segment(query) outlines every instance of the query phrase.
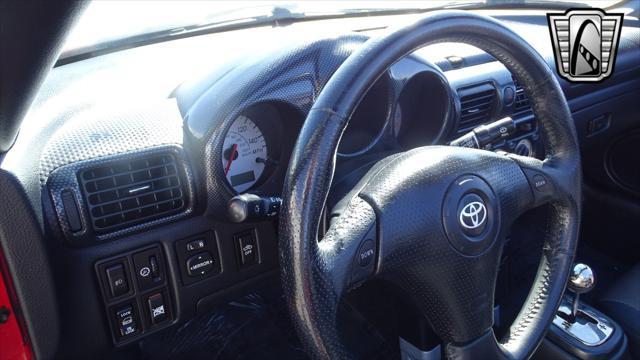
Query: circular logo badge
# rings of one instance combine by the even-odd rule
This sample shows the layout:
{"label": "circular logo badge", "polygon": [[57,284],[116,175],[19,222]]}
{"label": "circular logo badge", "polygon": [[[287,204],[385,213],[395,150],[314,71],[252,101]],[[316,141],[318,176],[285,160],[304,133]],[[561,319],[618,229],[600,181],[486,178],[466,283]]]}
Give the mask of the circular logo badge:
{"label": "circular logo badge", "polygon": [[459,217],[459,221],[462,226],[467,229],[473,230],[483,226],[487,216],[487,209],[482,201],[473,201],[465,205],[460,212]]}

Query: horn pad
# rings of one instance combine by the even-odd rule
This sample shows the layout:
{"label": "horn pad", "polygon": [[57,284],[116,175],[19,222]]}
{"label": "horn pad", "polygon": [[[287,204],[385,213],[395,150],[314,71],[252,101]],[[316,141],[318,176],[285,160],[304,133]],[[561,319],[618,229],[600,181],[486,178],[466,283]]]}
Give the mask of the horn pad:
{"label": "horn pad", "polygon": [[477,256],[489,249],[494,242],[500,226],[500,213],[499,202],[488,183],[476,175],[463,175],[455,180],[448,188],[443,203],[442,219],[447,237],[452,247],[464,255],[469,256]]}

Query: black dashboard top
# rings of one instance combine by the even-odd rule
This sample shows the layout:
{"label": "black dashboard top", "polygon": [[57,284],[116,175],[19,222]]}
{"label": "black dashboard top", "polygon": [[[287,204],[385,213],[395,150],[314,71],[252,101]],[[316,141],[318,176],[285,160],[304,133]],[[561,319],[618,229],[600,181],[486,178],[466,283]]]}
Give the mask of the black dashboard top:
{"label": "black dashboard top", "polygon": [[[279,169],[262,190],[271,193],[278,193],[289,150],[305,116],[323,85],[339,65],[353,50],[385,28],[412,20],[412,15],[364,19],[336,20],[295,24],[282,28],[244,30],[196,37],[127,50],[57,67],[49,75],[25,122],[15,147],[4,159],[2,167],[14,173],[25,186],[34,206],[39,203],[40,189],[54,170],[74,162],[172,144],[184,149],[194,171],[197,187],[207,190],[208,198],[200,209],[220,217],[227,200],[235,194],[224,179],[219,161],[222,150],[221,145],[231,120],[261,103],[275,106],[281,120],[278,154]],[[460,90],[476,84],[492,83],[501,99],[507,87],[516,89],[513,79],[503,66],[478,49],[466,45],[435,44],[419,50],[390,69],[389,78],[380,80],[384,99],[364,99],[362,108],[383,104],[377,108],[354,113],[354,123],[379,123],[378,128],[365,129],[343,141],[361,145],[343,146],[343,153],[364,154],[374,146],[370,139],[357,139],[366,132],[381,144],[375,152],[395,151],[393,145],[385,146],[384,130],[395,134],[399,143],[411,143],[416,146],[444,140],[454,132],[460,109]],[[602,84],[573,84],[560,80],[574,111],[587,104],[574,99],[601,89],[625,91],[624,82],[640,72],[640,64],[633,60],[640,57],[640,30],[638,20],[626,18],[622,33],[615,75]],[[552,67],[554,62],[544,12],[514,12],[495,14],[533,45]],[[427,108],[436,108],[448,99],[456,100],[432,116],[438,118],[416,133],[424,136],[426,142],[400,138],[401,118],[420,117],[406,102],[431,104]],[[405,88],[422,93],[430,81],[432,99],[426,99],[427,95],[403,94]],[[509,105],[495,108],[489,118],[510,114]],[[34,163],[39,169],[37,178],[32,171]],[[334,29],[326,36],[326,25]]]}

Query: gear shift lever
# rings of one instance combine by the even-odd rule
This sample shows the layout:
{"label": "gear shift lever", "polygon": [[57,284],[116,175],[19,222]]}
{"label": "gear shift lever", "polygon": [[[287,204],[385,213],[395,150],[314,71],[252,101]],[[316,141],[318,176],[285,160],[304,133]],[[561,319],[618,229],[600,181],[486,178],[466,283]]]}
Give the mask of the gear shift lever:
{"label": "gear shift lever", "polygon": [[597,346],[602,344],[610,338],[614,330],[614,326],[608,318],[596,310],[585,304],[580,305],[580,295],[588,292],[593,289],[595,282],[594,272],[587,264],[576,263],[571,272],[568,284],[568,288],[573,294],[573,300],[571,304],[569,295],[564,297],[553,320],[553,324],[562,331],[570,336],[581,344],[588,346]]}
{"label": "gear shift lever", "polygon": [[579,299],[580,295],[588,292],[593,289],[595,282],[595,276],[593,271],[587,264],[577,263],[574,266],[570,275],[568,286],[569,290],[574,293],[574,297],[572,309],[572,318],[576,317],[579,306]]}

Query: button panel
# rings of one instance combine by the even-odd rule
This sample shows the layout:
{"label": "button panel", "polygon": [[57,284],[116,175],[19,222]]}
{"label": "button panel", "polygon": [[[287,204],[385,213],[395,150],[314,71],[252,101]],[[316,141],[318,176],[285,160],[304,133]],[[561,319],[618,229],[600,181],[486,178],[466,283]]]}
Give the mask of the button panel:
{"label": "button panel", "polygon": [[177,241],[175,245],[178,263],[181,273],[182,281],[184,285],[188,285],[220,273],[221,269],[218,247],[215,236],[213,232],[208,232]]}
{"label": "button panel", "polygon": [[[179,314],[190,316],[194,306],[198,313],[206,312],[223,294],[222,290],[269,272],[269,276],[275,275],[277,267],[277,243],[274,224],[258,223],[239,225],[226,231],[212,230],[209,226],[195,227],[196,233],[184,236],[182,231],[162,233],[162,243],[136,248],[96,262],[95,269],[104,302],[105,318],[115,346],[120,347],[135,343],[152,334],[177,324]],[[180,291],[181,303],[176,303],[178,295],[173,291]],[[209,297],[208,301],[200,302],[204,297]],[[116,285],[113,291],[110,284]]]}
{"label": "button panel", "polygon": [[109,316],[114,343],[119,346],[135,341],[142,336],[171,324],[173,317],[171,301],[168,291],[168,278],[165,258],[161,246],[155,245],[150,247],[140,249],[112,258],[99,261],[95,267],[102,290],[106,309]]}

